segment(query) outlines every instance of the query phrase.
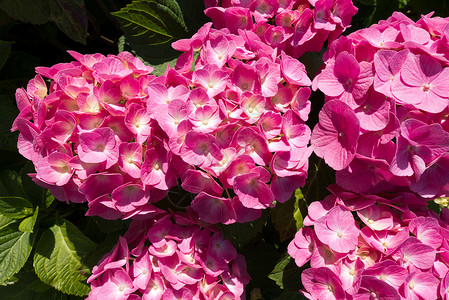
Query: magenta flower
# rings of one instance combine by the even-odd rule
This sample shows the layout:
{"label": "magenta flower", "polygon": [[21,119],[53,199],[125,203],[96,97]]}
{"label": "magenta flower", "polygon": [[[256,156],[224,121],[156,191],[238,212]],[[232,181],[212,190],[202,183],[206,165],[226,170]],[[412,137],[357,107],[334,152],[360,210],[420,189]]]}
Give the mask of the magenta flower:
{"label": "magenta flower", "polygon": [[141,174],[142,154],[142,146],[138,143],[121,143],[119,146],[119,158],[118,163],[121,170],[129,175],[134,178],[139,178]]}
{"label": "magenta flower", "polygon": [[336,97],[352,107],[366,94],[373,81],[373,76],[372,65],[366,62],[358,63],[354,56],[346,52],[341,52],[336,58],[334,64],[329,64],[315,79],[317,82],[317,87],[328,96],[332,97]]}
{"label": "magenta flower", "polygon": [[242,204],[244,206],[248,208],[264,208],[273,206],[274,196],[270,188],[266,184],[270,179],[270,173],[265,169],[261,167],[255,167],[247,174],[239,175],[234,178],[233,185],[234,190]]}
{"label": "magenta flower", "polygon": [[418,108],[433,113],[437,113],[442,111],[448,104],[447,93],[449,90],[449,70],[443,69],[439,61],[427,55],[415,55],[409,54],[400,71],[400,78],[396,77],[391,88],[394,96],[404,103],[413,104]]}
{"label": "magenta flower", "polygon": [[79,157],[83,162],[90,163],[97,163],[106,162],[106,168],[110,167],[118,161],[118,147],[115,135],[112,129],[102,127],[104,128],[98,128],[90,132],[81,133],[79,137],[80,139],[80,143],[77,149]]}
{"label": "magenta flower", "polygon": [[315,248],[316,241],[316,237],[313,230],[307,227],[303,227],[296,233],[293,241],[289,244],[288,248],[288,252],[290,256],[294,258],[297,266],[300,267],[304,265],[310,259]]}
{"label": "magenta flower", "polygon": [[358,242],[358,238],[360,234],[360,231],[357,226],[351,212],[347,211],[340,207],[335,207],[328,212],[325,216],[315,221],[314,227],[318,238],[321,242],[327,245],[332,249],[340,253],[346,253],[352,250],[354,250]]}
{"label": "magenta flower", "polygon": [[358,300],[373,299],[383,299],[400,300],[401,298],[397,290],[385,282],[373,276],[365,275],[367,276],[362,276],[361,284],[358,293],[352,298]]}
{"label": "magenta flower", "polygon": [[181,154],[182,159],[187,163],[197,166],[202,167],[207,167],[211,166],[214,162],[223,160],[223,155],[215,142],[215,138],[211,134],[200,133],[195,131],[191,131],[186,134],[185,139],[185,147]]}
{"label": "magenta flower", "polygon": [[417,272],[413,272],[406,278],[404,283],[400,290],[403,297],[407,299],[429,299],[437,299],[437,291],[440,281],[430,273]]}
{"label": "magenta flower", "polygon": [[310,299],[316,300],[321,299],[331,300],[332,299],[345,299],[346,295],[342,287],[341,280],[329,269],[325,267],[319,268],[311,268],[304,270],[301,275],[301,279],[303,283],[304,287],[310,296]]}
{"label": "magenta flower", "polygon": [[312,131],[311,140],[315,153],[320,157],[324,159],[327,164],[336,170],[344,169],[352,160],[355,154],[359,132],[359,122],[353,110],[343,102],[335,100],[326,103],[323,107],[319,114],[319,122]]}
{"label": "magenta flower", "polygon": [[36,165],[37,179],[41,180],[49,184],[54,184],[57,186],[62,186],[69,182],[72,177],[74,170],[70,165],[69,160],[70,162],[71,157],[65,154],[57,152],[54,152],[49,155],[43,159],[39,161]]}
{"label": "magenta flower", "polygon": [[236,220],[236,214],[232,204],[231,200],[226,198],[222,198],[217,196],[210,195],[204,192],[200,192],[194,199],[191,204],[192,209],[194,209],[198,214],[199,219],[208,223],[213,224],[221,223],[226,224],[234,223]]}
{"label": "magenta flower", "polygon": [[379,279],[387,283],[396,289],[398,289],[404,282],[409,273],[406,269],[400,266],[392,260],[384,260],[367,269],[363,273],[363,275],[368,275],[375,276]]}

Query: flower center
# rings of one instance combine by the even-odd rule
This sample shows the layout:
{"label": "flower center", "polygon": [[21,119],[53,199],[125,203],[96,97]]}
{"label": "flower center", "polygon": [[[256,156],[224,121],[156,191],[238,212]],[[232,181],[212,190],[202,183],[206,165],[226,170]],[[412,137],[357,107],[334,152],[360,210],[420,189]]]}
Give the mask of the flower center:
{"label": "flower center", "polygon": [[425,92],[429,91],[431,89],[431,85],[426,83],[422,85],[422,90]]}
{"label": "flower center", "polygon": [[348,79],[343,83],[343,87],[346,89],[347,89],[351,87],[352,87],[353,83],[353,80],[350,78]]}

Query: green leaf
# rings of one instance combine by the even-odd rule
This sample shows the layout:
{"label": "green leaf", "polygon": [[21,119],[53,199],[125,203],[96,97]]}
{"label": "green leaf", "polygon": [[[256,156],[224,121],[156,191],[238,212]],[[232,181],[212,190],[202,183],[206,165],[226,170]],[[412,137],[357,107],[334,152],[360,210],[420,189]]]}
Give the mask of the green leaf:
{"label": "green leaf", "polygon": [[183,15],[178,4],[175,0],[137,0],[118,11],[111,14],[116,17],[125,33],[130,36],[135,38],[134,43],[156,45],[166,43],[174,39],[185,37],[188,31],[183,19]]}
{"label": "green leaf", "polygon": [[10,224],[15,222],[17,221],[13,219],[0,214],[0,230]]}
{"label": "green leaf", "polygon": [[294,192],[295,201],[293,217],[295,219],[296,229],[297,230],[298,230],[303,227],[303,211],[305,215],[306,213],[307,215],[307,207],[308,209],[307,203],[304,197],[300,188],[299,188]]}
{"label": "green leaf", "polygon": [[260,238],[254,244],[239,251],[244,255],[247,265],[247,271],[251,278],[250,284],[245,289],[250,290],[253,288],[260,288],[263,295],[268,299],[274,299],[276,293],[277,295],[280,291],[279,287],[271,280],[267,276],[275,267],[280,255],[273,245],[264,243]]}
{"label": "green leaf", "polygon": [[279,233],[281,242],[291,239],[294,236],[298,229],[302,227],[302,218],[301,207],[305,205],[305,202],[300,189],[298,189],[295,193],[287,202],[283,203],[277,203],[275,207],[271,209],[271,219],[274,224],[276,229]]}
{"label": "green leaf", "polygon": [[154,70],[153,71],[151,74],[158,76],[164,75],[165,72],[168,66],[169,66],[173,69],[176,64],[176,62],[178,58],[175,58],[171,60],[161,64],[155,65],[153,65]]}
{"label": "green leaf", "polygon": [[26,196],[23,190],[22,185],[22,181],[20,176],[17,172],[10,170],[5,170],[0,172],[0,196],[10,196],[26,198]]}
{"label": "green leaf", "polygon": [[[18,278],[12,284],[5,286],[0,286],[0,293],[2,299],[9,299],[32,300],[65,300],[69,298],[65,295],[39,280],[34,272],[35,271],[26,271],[25,272],[23,268],[17,275]],[[72,296],[71,299],[75,300],[75,297]]]}
{"label": "green leaf", "polygon": [[186,25],[190,33],[194,33],[198,31],[198,29],[211,20],[204,14],[205,6],[203,0],[177,0],[182,12],[184,19]]}
{"label": "green leaf", "polygon": [[28,22],[34,24],[42,24],[50,21],[49,8],[49,0],[38,0],[40,1],[32,0],[0,0],[0,8],[13,18],[24,22]]}
{"label": "green leaf", "polygon": [[225,238],[231,241],[236,247],[240,248],[248,243],[260,233],[261,233],[264,228],[265,224],[267,220],[267,214],[263,213],[261,217],[254,221],[246,223],[237,223],[226,225],[218,224]]}
{"label": "green leaf", "polygon": [[37,219],[38,213],[38,208],[40,207],[36,207],[36,210],[35,210],[33,215],[29,217],[24,219],[20,224],[19,226],[19,230],[23,232],[33,232],[34,227]]}
{"label": "green leaf", "polygon": [[55,198],[48,189],[47,191],[46,189],[46,191],[43,196],[43,200],[45,205],[45,208],[49,208],[53,202],[54,202]]}
{"label": "green leaf", "polygon": [[11,49],[11,45],[14,43],[0,40],[0,70],[6,62],[9,56]]}
{"label": "green leaf", "polygon": [[22,232],[18,230],[18,224],[17,223],[12,223],[0,230],[0,283],[5,282],[8,278],[16,273],[23,267],[31,252],[35,237],[35,235],[30,232]]}
{"label": "green leaf", "polygon": [[170,43],[161,44],[157,45],[145,44],[140,44],[138,39],[132,37],[126,34],[119,38],[118,48],[119,52],[128,51],[132,53],[137,57],[143,61],[147,65],[158,65],[166,63],[177,59],[182,52],[177,51],[172,48]]}
{"label": "green leaf", "polygon": [[54,21],[61,31],[65,33],[67,36],[76,41],[81,43],[86,44],[87,32],[88,21],[87,20],[87,12],[85,7],[84,0],[51,0],[50,3],[50,12],[52,20]]}
{"label": "green leaf", "polygon": [[96,244],[89,239],[75,226],[71,223],[65,220],[60,220],[57,224],[46,230],[42,235],[38,243],[34,257],[34,265],[36,273],[42,281],[67,294],[72,295],[83,296],[88,294],[90,289],[86,282],[89,271],[83,261],[88,254],[95,249]]}
{"label": "green leaf", "polygon": [[43,197],[45,197],[48,190],[43,188],[39,186],[34,182],[33,182],[31,178],[28,174],[32,173],[36,173],[33,163],[29,160],[25,165],[20,171],[20,175],[22,188],[26,196],[26,198],[36,206],[46,207],[43,202]]}
{"label": "green leaf", "polygon": [[64,294],[54,289],[48,289],[48,290],[42,293],[37,299],[38,300],[64,300],[68,299],[67,295]]}
{"label": "green leaf", "polygon": [[23,198],[19,197],[0,197],[0,214],[13,219],[21,219],[26,217],[32,215],[34,210],[32,204],[27,200]]}
{"label": "green leaf", "polygon": [[23,270],[17,274],[18,280],[13,284],[5,286],[0,286],[0,295],[2,295],[2,299],[35,300],[37,299],[38,295],[33,288],[33,284],[34,286],[37,279],[38,280],[34,272],[24,272]]}
{"label": "green leaf", "polygon": [[320,158],[319,158],[314,154],[312,154],[309,161],[309,165],[308,176],[305,186],[301,189],[303,196],[307,203],[310,203],[317,200],[321,200],[325,198],[329,193],[327,189],[328,186],[335,183],[335,171],[331,168]]}
{"label": "green leaf", "polygon": [[298,290],[301,288],[300,269],[296,265],[291,257],[286,253],[276,265],[273,270],[268,276],[271,279],[276,282],[276,283],[281,289]]}
{"label": "green leaf", "polygon": [[302,294],[297,291],[283,291],[283,292],[278,299],[279,300],[300,300],[307,299]]}

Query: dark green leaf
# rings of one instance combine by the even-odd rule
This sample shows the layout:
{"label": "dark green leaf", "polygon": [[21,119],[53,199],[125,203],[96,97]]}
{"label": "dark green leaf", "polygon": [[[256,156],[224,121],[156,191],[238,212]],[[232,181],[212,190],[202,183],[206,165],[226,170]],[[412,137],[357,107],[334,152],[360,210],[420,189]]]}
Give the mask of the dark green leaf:
{"label": "dark green leaf", "polygon": [[319,158],[313,153],[309,160],[309,164],[308,177],[305,186],[301,189],[303,196],[307,203],[310,203],[317,200],[321,200],[330,193],[326,188],[331,184],[335,183],[335,171],[331,168],[320,158]]}
{"label": "dark green leaf", "polygon": [[22,169],[20,173],[22,186],[23,190],[26,195],[26,198],[36,206],[46,207],[43,202],[43,197],[45,197],[48,190],[44,189],[33,182],[31,178],[28,174],[32,173],[36,173],[32,162],[28,161]]}
{"label": "dark green leaf", "polygon": [[19,230],[23,232],[33,232],[34,227],[37,219],[38,213],[38,208],[40,207],[36,207],[36,210],[35,210],[33,215],[29,217],[24,219],[20,224],[19,226]]}
{"label": "dark green leaf", "polygon": [[[29,287],[29,288],[35,292],[40,293],[42,293],[50,289],[52,289],[50,286],[44,283],[39,279],[35,275],[35,280],[33,281]],[[19,275],[21,274],[20,272]],[[34,272],[34,269],[33,270]]]}
{"label": "dark green leaf", "polygon": [[0,70],[6,62],[9,56],[11,48],[11,45],[14,43],[0,40]]}
{"label": "dark green leaf", "polygon": [[302,227],[302,219],[301,206],[305,204],[300,188],[295,193],[287,202],[283,203],[277,203],[275,207],[271,209],[271,219],[274,224],[276,229],[279,233],[281,242],[291,239],[294,236],[298,229]]}
{"label": "dark green leaf", "polygon": [[296,292],[292,291],[284,291],[278,299],[279,300],[300,300],[307,299],[307,298],[297,291]]}
{"label": "dark green leaf", "polygon": [[50,12],[52,20],[56,23],[60,30],[66,34],[67,36],[76,41],[81,43],[86,44],[87,30],[87,12],[85,7],[84,0],[51,0],[50,3]]}
{"label": "dark green leaf", "polygon": [[35,77],[35,72],[34,70],[37,65],[39,65],[39,59],[36,57],[28,53],[20,51],[11,51],[10,55],[7,61],[3,67],[0,71],[0,94],[10,94],[14,95],[15,90],[19,87],[26,85],[30,78]]}
{"label": "dark green leaf", "polygon": [[307,52],[301,56],[300,61],[305,65],[307,72],[307,73],[310,77],[311,78],[315,77],[323,64],[323,60],[322,58],[324,53],[326,49],[324,48],[319,52]]}
{"label": "dark green leaf", "polygon": [[[14,23],[14,19],[11,17],[4,11],[0,9],[0,28],[3,29],[8,26],[10,26]],[[1,0],[0,3],[1,5]]]}
{"label": "dark green leaf", "polygon": [[[0,286],[0,291],[1,299],[34,300],[63,300],[68,299],[67,295],[65,295],[39,280],[34,272],[35,271],[25,271],[22,269],[17,275],[17,277],[13,283],[9,285],[5,286]],[[75,297],[71,296],[70,299],[75,300]]]}
{"label": "dark green leaf", "polygon": [[356,2],[358,2],[364,5],[369,5],[374,6],[376,4],[376,0],[356,0]]}
{"label": "dark green leaf", "polygon": [[261,233],[264,227],[267,220],[267,214],[263,213],[262,217],[252,222],[244,223],[236,223],[228,225],[224,225],[220,224],[219,226],[224,236],[232,242],[236,246],[239,248],[243,246],[249,242],[254,238],[260,233]]}
{"label": "dark green leaf", "polygon": [[[34,272],[26,272],[22,271],[18,273],[18,280],[13,284],[6,286],[0,286],[0,294],[3,299],[32,300],[37,300],[39,294],[32,288],[36,283],[37,278]],[[46,285],[48,290],[49,286]]]}
{"label": "dark green leaf", "polygon": [[64,300],[68,299],[67,295],[64,294],[54,289],[48,289],[48,290],[41,294],[38,298],[38,300]]}
{"label": "dark green leaf", "polygon": [[23,267],[31,252],[35,237],[35,235],[30,232],[22,232],[18,230],[18,225],[16,221],[5,227],[0,230],[0,283],[5,282],[8,278],[16,273]]}
{"label": "dark green leaf", "polygon": [[272,245],[264,243],[261,239],[257,243],[251,244],[251,247],[246,247],[240,251],[245,257],[247,264],[247,270],[251,278],[250,284],[246,287],[249,291],[253,288],[260,288],[262,293],[266,299],[274,299],[280,292],[279,287],[271,280],[267,276],[274,268],[278,260],[280,255],[276,249]]}
{"label": "dark green leaf", "polygon": [[34,24],[42,24],[50,21],[49,8],[49,0],[38,0],[40,1],[32,0],[0,0],[0,8],[13,18],[24,22],[28,22]]}
{"label": "dark green leaf", "polygon": [[158,45],[140,44],[138,39],[125,35],[119,38],[119,52],[124,51],[128,51],[132,53],[137,57],[143,61],[147,65],[158,65],[166,63],[177,59],[181,53],[181,52],[175,50],[171,47],[171,43],[167,43]]}
{"label": "dark green leaf", "polygon": [[300,269],[296,265],[291,257],[286,253],[282,258],[276,265],[273,270],[268,276],[271,279],[276,282],[277,285],[282,289],[294,290],[298,291],[301,287]]}
{"label": "dark green leaf", "polygon": [[29,201],[23,198],[19,197],[0,197],[0,214],[13,219],[21,219],[26,217],[32,215],[34,211],[33,206]]}
{"label": "dark green leaf", "polygon": [[198,31],[199,28],[211,20],[204,13],[205,7],[204,0],[177,0],[182,12],[184,19],[186,25],[189,31],[190,35]]}
{"label": "dark green leaf", "polygon": [[96,244],[89,239],[75,226],[71,223],[65,220],[61,220],[43,233],[38,243],[34,257],[34,265],[36,273],[42,281],[67,294],[81,296],[87,295],[90,289],[86,282],[87,277],[90,271],[82,261],[89,253],[95,249]]}
{"label": "dark green leaf", "polygon": [[174,39],[178,39],[186,36],[188,30],[184,22],[182,13],[178,3],[174,0],[137,0],[118,11],[111,14],[116,17],[125,33],[134,38],[134,43],[139,44],[156,45],[166,43]]}
{"label": "dark green leaf", "polygon": [[447,0],[425,0],[427,1],[419,0],[412,0],[408,3],[412,9],[416,12],[420,14],[425,14],[429,13],[433,11],[435,12],[435,16],[446,17],[449,13],[449,1]]}
{"label": "dark green leaf", "polygon": [[[13,152],[17,152],[17,144],[18,132],[11,132],[11,126],[13,122],[19,113],[19,112],[9,95],[0,95],[0,110],[2,113],[2,117],[0,120],[0,150],[10,151]],[[1,48],[0,51],[1,54]]]}
{"label": "dark green leaf", "polygon": [[10,170],[5,170],[0,172],[0,196],[2,197],[9,196],[26,198],[26,195],[23,190],[22,185],[22,181],[20,176],[17,172]]}

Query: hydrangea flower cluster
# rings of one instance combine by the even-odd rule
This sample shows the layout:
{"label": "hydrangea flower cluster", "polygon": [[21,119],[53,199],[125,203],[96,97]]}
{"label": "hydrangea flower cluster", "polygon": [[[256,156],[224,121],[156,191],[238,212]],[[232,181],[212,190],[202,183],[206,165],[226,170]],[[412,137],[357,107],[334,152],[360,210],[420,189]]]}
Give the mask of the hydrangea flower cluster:
{"label": "hydrangea flower cluster", "polygon": [[327,164],[337,171],[336,176],[337,183],[344,188],[359,193],[385,191],[395,185],[407,187],[423,197],[430,198],[446,195],[449,191],[449,138],[447,118],[449,114],[449,59],[448,26],[449,20],[425,15],[416,23],[400,13],[394,13],[389,19],[341,38],[332,43],[329,50],[324,56],[325,67],[314,79],[312,88],[321,90],[326,96],[326,101],[319,115],[319,122],[313,130],[311,142],[317,155],[324,159]]}
{"label": "hydrangea flower cluster", "polygon": [[88,279],[92,289],[87,299],[99,299],[134,300],[183,299],[187,300],[198,299],[245,299],[244,287],[249,281],[244,258],[239,254],[231,243],[223,238],[220,232],[209,228],[202,228],[195,222],[181,214],[165,215],[149,221],[133,221],[128,231],[111,252],[105,255],[98,265],[93,268],[92,276]]}
{"label": "hydrangea flower cluster", "polygon": [[309,214],[304,220],[304,225],[314,227],[302,227],[288,247],[288,251],[299,267],[310,261],[311,268],[304,270],[301,276],[304,288],[303,294],[310,299],[438,299],[448,299],[449,279],[449,210],[445,207],[439,216],[426,207],[426,200],[413,193],[405,192],[361,195],[346,191],[337,186],[330,186],[331,194],[322,201],[312,202],[308,209]]}
{"label": "hydrangea flower cluster", "polygon": [[232,33],[237,34],[240,30],[253,32],[266,44],[297,58],[307,52],[322,50],[325,40],[334,41],[344,30],[350,26],[351,19],[358,10],[353,4],[351,0],[255,0],[248,1],[238,0],[205,0],[206,8],[205,12],[213,21],[215,28],[219,29],[226,28]]}
{"label": "hydrangea flower cluster", "polygon": [[[152,69],[125,51],[117,56],[86,55],[70,52],[77,61],[48,68],[37,68],[38,75],[28,84],[27,90],[18,89],[16,95],[18,106],[21,112],[12,128],[20,131],[18,147],[21,154],[33,161],[36,168],[35,181],[50,190],[60,201],[89,202],[88,215],[97,215],[110,219],[156,214],[160,211],[151,204],[165,197],[170,189],[178,184],[179,179],[184,190],[197,194],[191,206],[203,221],[211,223],[227,223],[251,221],[260,216],[260,210],[274,205],[275,199],[281,202],[288,200],[295,189],[304,184],[308,167],[310,129],[305,125],[310,109],[310,81],[302,64],[284,53],[278,53],[249,31],[242,36],[232,34],[226,29],[215,31],[208,22],[191,39],[174,42],[175,49],[184,51],[174,69],[168,68],[164,75],[157,78],[149,74]],[[49,95],[42,76],[52,79]]]}
{"label": "hydrangea flower cluster", "polygon": [[[57,199],[62,201],[83,202],[87,200],[89,204],[87,215],[99,215],[106,219],[129,218],[137,214],[151,216],[161,212],[150,203],[165,197],[169,182],[164,185],[151,184],[145,177],[154,167],[151,159],[156,151],[168,155],[159,138],[158,129],[146,112],[146,87],[156,76],[148,75],[153,69],[127,52],[105,57],[101,54],[85,55],[69,51],[76,61],[58,64],[49,68],[39,66],[36,70],[38,75],[28,83],[27,89],[17,89],[16,98],[20,113],[14,122],[12,130],[19,130],[18,150],[21,154],[32,161],[35,166],[36,174],[32,175],[35,182],[49,189]],[[51,79],[49,91],[42,76]],[[167,168],[161,164],[159,169]]]}
{"label": "hydrangea flower cluster", "polygon": [[280,53],[263,42],[252,32],[242,32],[238,35],[232,34],[227,29],[215,30],[209,22],[189,39],[173,43],[174,48],[184,52],[180,57],[175,68],[170,70],[147,86],[148,101],[147,106],[149,115],[160,127],[166,135],[163,140],[173,154],[179,156],[190,168],[181,176],[182,186],[186,191],[196,194],[191,206],[201,220],[210,223],[228,223],[250,221],[259,217],[262,209],[274,206],[274,200],[281,202],[288,200],[295,189],[304,184],[308,168],[308,159],[312,151],[308,145],[310,138],[310,129],[305,125],[310,109],[310,82],[303,64],[284,53]]}

